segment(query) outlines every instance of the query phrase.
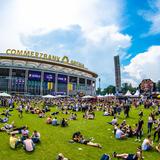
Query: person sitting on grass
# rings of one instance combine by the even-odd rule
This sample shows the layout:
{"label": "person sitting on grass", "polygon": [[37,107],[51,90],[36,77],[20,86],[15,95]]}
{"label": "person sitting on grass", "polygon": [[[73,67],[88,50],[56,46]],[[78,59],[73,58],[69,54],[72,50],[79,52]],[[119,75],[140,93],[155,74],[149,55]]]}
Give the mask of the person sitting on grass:
{"label": "person sitting on grass", "polygon": [[77,118],[77,114],[75,113],[76,114],[72,113],[69,119],[72,120],[76,120]]}
{"label": "person sitting on grass", "polygon": [[126,137],[126,136],[122,130],[122,127],[121,127],[116,130],[116,134],[115,135],[116,139],[125,139]]}
{"label": "person sitting on grass", "polygon": [[10,146],[12,149],[16,149],[19,145],[21,142],[21,141],[17,136],[16,138],[15,134],[12,134],[10,137]]}
{"label": "person sitting on grass", "polygon": [[0,118],[0,122],[3,123],[4,123],[8,122],[9,118],[5,117],[4,118]]}
{"label": "person sitting on grass", "polygon": [[68,158],[64,157],[65,156],[61,153],[59,153],[56,159],[57,160],[70,160]]}
{"label": "person sitting on grass", "polygon": [[160,142],[157,147],[156,145],[156,149],[159,153],[160,151]]}
{"label": "person sitting on grass", "polygon": [[101,145],[97,143],[93,143],[91,140],[91,139],[86,140],[88,139],[84,139],[83,135],[79,132],[77,132],[73,134],[72,139],[73,141],[79,143],[91,146],[101,148],[103,147]]}
{"label": "person sitting on grass", "polygon": [[141,147],[138,147],[136,153],[134,154],[129,154],[125,153],[121,154],[117,154],[116,152],[113,153],[113,157],[116,158],[120,159],[119,158],[126,160],[142,160],[143,159],[142,155],[142,151]]}
{"label": "person sitting on grass", "polygon": [[115,115],[114,118],[111,122],[108,122],[108,124],[115,125],[117,124],[117,119]]}
{"label": "person sitting on grass", "polygon": [[45,116],[45,112],[41,111],[40,111],[38,115],[39,118],[44,118]]}
{"label": "person sitting on grass", "polygon": [[34,151],[35,147],[35,145],[32,140],[31,137],[30,139],[28,135],[25,140],[23,142],[25,151],[31,152]]}
{"label": "person sitting on grass", "polygon": [[151,135],[148,135],[147,138],[145,138],[142,144],[142,150],[147,151],[151,150],[152,148],[153,150],[153,142],[151,138]]}
{"label": "person sitting on grass", "polygon": [[60,125],[59,124],[56,116],[54,119],[53,117],[52,124],[54,126]]}
{"label": "person sitting on grass", "polygon": [[52,118],[53,117],[49,116],[46,121],[47,124],[51,124],[52,122]]}
{"label": "person sitting on grass", "polygon": [[37,143],[40,142],[40,133],[35,130],[33,133],[31,138],[32,138],[33,143]]}
{"label": "person sitting on grass", "polygon": [[65,127],[68,126],[67,120],[63,118],[61,122],[61,127]]}
{"label": "person sitting on grass", "polygon": [[24,141],[27,137],[29,134],[29,132],[26,126],[25,128],[21,130],[21,134],[22,134],[21,140]]}

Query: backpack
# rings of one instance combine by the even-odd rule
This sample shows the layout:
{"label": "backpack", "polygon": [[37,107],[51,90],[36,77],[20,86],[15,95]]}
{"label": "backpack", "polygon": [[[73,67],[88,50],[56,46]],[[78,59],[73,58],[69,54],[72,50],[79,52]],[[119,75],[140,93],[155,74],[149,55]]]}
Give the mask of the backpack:
{"label": "backpack", "polygon": [[109,155],[105,154],[103,154],[100,160],[109,160],[110,159]]}

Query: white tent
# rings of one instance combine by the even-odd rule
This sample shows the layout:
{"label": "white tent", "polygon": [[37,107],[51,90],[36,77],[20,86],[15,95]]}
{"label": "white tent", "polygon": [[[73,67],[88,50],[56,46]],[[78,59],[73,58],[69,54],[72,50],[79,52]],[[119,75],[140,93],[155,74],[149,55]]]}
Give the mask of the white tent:
{"label": "white tent", "polygon": [[51,95],[46,95],[41,97],[45,98],[55,98],[55,96]]}
{"label": "white tent", "polygon": [[4,92],[2,92],[1,94],[0,92],[0,97],[11,97],[11,95]]}
{"label": "white tent", "polygon": [[68,97],[70,96],[64,95],[56,95],[55,98],[63,98]]}
{"label": "white tent", "polygon": [[95,97],[88,95],[87,95],[85,96],[83,96],[82,99],[91,99]]}
{"label": "white tent", "polygon": [[132,96],[137,97],[141,96],[140,95],[140,94],[139,90],[136,90],[135,94]]}
{"label": "white tent", "polygon": [[104,98],[104,96],[100,95],[98,95],[97,98]]}
{"label": "white tent", "polygon": [[106,93],[105,97],[106,97],[110,96]]}
{"label": "white tent", "polygon": [[114,97],[114,94],[113,93],[109,96]]}
{"label": "white tent", "polygon": [[129,90],[128,90],[126,94],[124,95],[127,97],[131,97],[132,95]]}

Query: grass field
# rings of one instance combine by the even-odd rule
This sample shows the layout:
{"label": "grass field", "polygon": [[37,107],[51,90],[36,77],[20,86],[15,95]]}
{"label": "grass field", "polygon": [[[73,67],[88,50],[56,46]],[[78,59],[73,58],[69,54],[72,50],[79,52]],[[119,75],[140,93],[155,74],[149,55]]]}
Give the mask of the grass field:
{"label": "grass field", "polygon": [[[95,120],[86,120],[82,118],[82,113],[78,113],[78,120],[74,121],[69,121],[69,126],[65,128],[58,126],[57,127],[45,124],[46,118],[40,119],[37,115],[29,114],[24,113],[22,120],[18,116],[17,111],[12,111],[11,113],[12,115],[9,121],[10,122],[14,120],[17,127],[27,124],[27,125],[31,134],[36,128],[41,134],[41,143],[36,145],[36,150],[32,153],[27,153],[21,148],[14,150],[10,149],[9,142],[9,135],[4,132],[0,132],[0,160],[54,160],[58,153],[63,153],[64,155],[72,160],[99,160],[103,153],[106,153],[112,155],[113,151],[115,151],[118,153],[133,153],[136,151],[136,147],[140,145],[140,142],[134,142],[135,138],[130,138],[126,140],[116,140],[113,135],[112,130],[112,126],[105,123],[109,121],[114,117],[106,117],[102,116],[102,112],[100,111],[96,112],[96,116]],[[84,136],[88,138],[90,137],[94,137],[94,141],[99,143],[104,147],[101,149],[92,147],[81,144],[71,143],[67,142],[71,139],[72,135],[75,131],[81,131]],[[138,120],[138,115],[139,109],[133,109],[130,113],[130,118],[127,119],[127,123],[133,126]],[[155,151],[144,152],[145,160],[160,160],[160,154]],[[143,140],[146,135],[147,123],[147,118],[150,110],[145,110],[144,113],[144,133]],[[119,124],[124,118],[123,112],[118,120]],[[60,114],[57,116],[59,120],[63,117],[68,117]],[[56,111],[55,107],[52,107],[52,111]],[[0,123],[0,127],[4,124]],[[1,107],[0,111],[1,113],[2,109]],[[83,150],[79,150],[80,147]]]}

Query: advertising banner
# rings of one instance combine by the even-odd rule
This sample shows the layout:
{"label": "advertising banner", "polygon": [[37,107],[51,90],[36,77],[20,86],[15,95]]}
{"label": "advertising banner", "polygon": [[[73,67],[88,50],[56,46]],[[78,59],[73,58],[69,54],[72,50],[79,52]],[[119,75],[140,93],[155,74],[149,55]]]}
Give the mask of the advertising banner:
{"label": "advertising banner", "polygon": [[36,81],[40,81],[41,79],[41,72],[37,71],[28,71],[28,80]]}
{"label": "advertising banner", "polygon": [[55,82],[55,74],[53,73],[49,73],[45,72],[44,75],[44,81],[51,82]]}
{"label": "advertising banner", "polygon": [[58,83],[63,83],[67,84],[67,76],[66,75],[58,74]]}

